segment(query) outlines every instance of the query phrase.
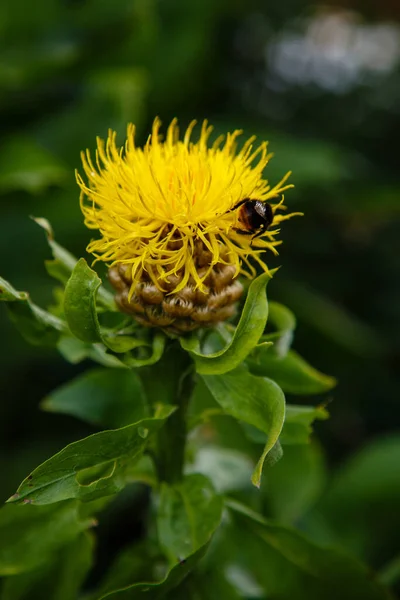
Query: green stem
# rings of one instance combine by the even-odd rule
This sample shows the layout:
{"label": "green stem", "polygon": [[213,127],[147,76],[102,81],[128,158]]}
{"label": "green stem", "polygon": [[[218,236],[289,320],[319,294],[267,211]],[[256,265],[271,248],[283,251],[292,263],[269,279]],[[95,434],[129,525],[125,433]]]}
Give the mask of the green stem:
{"label": "green stem", "polygon": [[153,407],[159,403],[175,405],[177,409],[158,432],[154,448],[154,458],[159,480],[169,483],[174,483],[180,480],[183,474],[187,433],[187,408],[194,384],[193,373],[193,365],[187,353],[183,351],[178,343],[174,341],[165,351],[161,360],[153,366],[140,369],[140,375],[145,392],[149,402]]}
{"label": "green stem", "polygon": [[182,373],[178,386],[176,398],[177,409],[166,422],[162,429],[159,431],[157,439],[157,457],[156,462],[159,476],[159,480],[172,484],[180,480],[183,475],[187,434],[187,410],[189,401],[193,388],[193,381],[192,370]]}

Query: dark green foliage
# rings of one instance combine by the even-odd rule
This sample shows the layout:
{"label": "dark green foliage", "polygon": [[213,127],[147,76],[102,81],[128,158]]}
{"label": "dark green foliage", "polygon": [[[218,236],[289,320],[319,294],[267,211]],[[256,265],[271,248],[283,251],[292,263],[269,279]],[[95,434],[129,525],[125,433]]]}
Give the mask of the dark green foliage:
{"label": "dark green foliage", "polygon": [[[298,394],[327,391],[335,381],[315,370],[290,348],[295,322],[289,311],[280,305],[273,305],[275,333],[264,334],[269,311],[265,291],[266,275],[261,275],[250,285],[243,310],[232,336],[232,324],[221,324],[217,331],[181,339],[180,344],[193,358],[193,364],[175,339],[167,339],[165,335],[122,323],[110,329],[99,324],[106,316],[108,306],[100,301],[101,278],[82,259],[73,266],[67,255],[60,256],[59,246],[52,246],[60,261],[73,267],[62,295],[64,302],[60,329],[70,348],[62,354],[76,363],[78,349],[71,342],[83,343],[84,356],[96,359],[96,349],[111,361],[108,368],[91,370],[54,392],[41,403],[46,410],[70,414],[97,426],[114,427],[70,444],[32,471],[9,500],[22,507],[7,506],[2,511],[5,531],[0,543],[0,556],[3,554],[4,598],[21,599],[43,587],[57,597],[73,598],[92,563],[90,542],[81,533],[92,521],[78,518],[78,508],[93,516],[102,506],[94,503],[118,495],[134,481],[152,485],[155,502],[150,506],[157,527],[150,526],[142,557],[133,548],[119,555],[104,577],[88,595],[92,599],[119,597],[135,598],[147,593],[147,597],[162,598],[177,588],[178,594],[191,589],[195,580],[201,588],[202,567],[195,569],[213,538],[232,547],[221,553],[221,567],[228,561],[238,562],[230,541],[236,528],[221,526],[225,493],[240,494],[249,499],[254,493],[248,485],[252,468],[251,461],[260,442],[264,447],[250,480],[260,488],[262,472],[282,460],[281,478],[265,476],[264,485],[276,481],[266,499],[271,509],[290,522],[311,507],[321,492],[316,455],[307,451],[313,421],[329,416],[322,406],[285,405],[284,388]],[[305,539],[298,532],[269,523],[227,498],[227,505],[254,520],[244,537],[245,547],[237,568],[250,570],[260,589],[287,597],[306,589],[317,598],[326,585],[331,587],[333,595],[345,585],[350,599],[356,590],[366,598],[387,598],[384,588],[369,580],[366,569]],[[248,440],[244,454],[212,446],[204,448],[204,421],[214,422],[218,434],[218,417],[224,415],[240,421]],[[26,293],[16,292],[6,281],[2,282],[4,303],[28,302]],[[242,586],[226,572],[216,585],[241,597]],[[183,474],[186,429],[191,421],[196,435],[187,449],[187,476]],[[270,568],[259,572],[251,557],[256,550],[269,558]],[[67,581],[61,586],[53,579],[61,560]],[[147,346],[154,349],[148,358],[134,357],[131,352]],[[306,487],[300,485],[297,469],[305,473],[311,467],[311,474]],[[44,550],[38,554],[32,551],[31,542],[38,534]],[[192,396],[195,415],[187,422],[186,413]],[[298,485],[303,494],[294,502],[290,501]],[[149,564],[151,554],[157,556],[158,566]],[[195,369],[198,374],[197,385],[190,384]],[[285,458],[285,446],[297,449]],[[46,530],[57,531],[61,532],[47,539]],[[9,537],[17,532],[17,542],[10,545]],[[31,312],[31,320],[38,318],[39,310]],[[61,345],[56,337],[52,345]]]}
{"label": "dark green foliage", "polygon": [[[0,600],[87,600],[139,598],[177,600],[331,599],[368,600],[387,599],[399,580],[399,437],[391,431],[399,413],[396,386],[399,290],[397,241],[399,208],[398,152],[400,90],[398,66],[374,75],[359,73],[351,90],[318,87],[310,78],[317,70],[311,60],[305,70],[294,68],[296,84],[280,79],[275,44],[286,36],[295,41],[307,28],[302,19],[325,14],[314,3],[210,0],[115,0],[39,0],[32,9],[25,0],[0,2],[0,121],[2,128],[0,155],[0,265],[1,335],[2,345],[0,426],[3,499],[9,497],[28,473],[18,492],[25,503],[5,505],[0,511]],[[288,192],[285,204],[306,214],[303,219],[283,224],[281,256],[267,264],[284,267],[268,286],[268,294],[280,302],[265,302],[266,275],[251,284],[238,328],[232,323],[206,335],[182,340],[198,372],[189,405],[189,436],[184,480],[159,483],[160,439],[164,444],[166,465],[174,457],[178,419],[168,406],[179,404],[184,376],[172,357],[182,358],[180,347],[161,332],[143,331],[118,314],[103,272],[96,272],[81,258],[91,233],[83,228],[73,170],[80,165],[79,152],[116,127],[121,143],[127,121],[136,122],[141,144],[156,113],[166,122],[177,115],[183,125],[193,118],[210,118],[216,135],[238,127],[270,140],[274,155],[266,174],[273,184],[290,168],[295,189]],[[349,3],[347,8],[367,11],[348,20],[365,29],[400,19],[396,3]],[[51,254],[30,215],[45,215],[54,225],[60,245],[46,219],[35,219],[45,231]],[[343,64],[354,64],[349,44],[339,43]],[[29,348],[10,328],[7,316],[33,348]],[[259,484],[265,458],[260,490],[250,480],[261,454],[254,481]],[[42,397],[45,414],[35,410]],[[142,528],[131,527],[133,514]]]}

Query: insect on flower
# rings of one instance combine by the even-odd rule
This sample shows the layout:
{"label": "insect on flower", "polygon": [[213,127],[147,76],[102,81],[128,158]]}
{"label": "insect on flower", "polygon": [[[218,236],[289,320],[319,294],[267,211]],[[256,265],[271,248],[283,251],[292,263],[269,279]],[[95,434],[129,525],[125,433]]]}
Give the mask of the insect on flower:
{"label": "insect on flower", "polygon": [[272,223],[274,216],[272,208],[268,203],[253,199],[245,198],[236,204],[231,211],[233,211],[239,208],[238,215],[238,220],[243,228],[234,228],[235,231],[243,235],[252,235],[254,239],[264,234]]}

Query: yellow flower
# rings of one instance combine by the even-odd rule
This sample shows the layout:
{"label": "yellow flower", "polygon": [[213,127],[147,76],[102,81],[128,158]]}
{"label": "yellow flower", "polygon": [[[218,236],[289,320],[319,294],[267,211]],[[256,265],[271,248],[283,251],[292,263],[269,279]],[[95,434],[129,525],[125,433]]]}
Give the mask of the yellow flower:
{"label": "yellow flower", "polygon": [[[81,190],[81,206],[87,227],[99,230],[101,237],[90,242],[87,249],[94,256],[110,265],[124,265],[125,272],[129,272],[130,298],[144,275],[158,290],[177,293],[189,284],[207,294],[205,282],[212,269],[218,264],[234,266],[234,277],[240,273],[251,277],[255,275],[254,261],[265,271],[269,271],[263,256],[264,250],[271,250],[275,255],[280,223],[294,215],[283,215],[277,212],[284,209],[282,191],[293,186],[285,184],[290,172],[273,187],[263,176],[264,170],[272,155],[267,153],[267,141],[254,148],[255,136],[249,139],[239,148],[238,139],[242,132],[236,131],[220,137],[210,146],[208,142],[212,128],[204,121],[198,142],[190,141],[196,121],[191,123],[181,140],[176,119],[169,125],[165,139],[160,136],[160,119],[155,119],[151,133],[143,149],[135,146],[135,127],[128,125],[126,144],[122,149],[116,146],[116,133],[111,131],[106,142],[98,138],[95,163],[88,152],[82,153],[82,160],[88,183],[77,173],[77,180]],[[240,201],[246,198],[270,203],[273,214],[273,226],[259,237],[243,234],[238,219],[239,209],[234,209]],[[197,260],[199,244],[208,256],[206,267],[200,268]]]}

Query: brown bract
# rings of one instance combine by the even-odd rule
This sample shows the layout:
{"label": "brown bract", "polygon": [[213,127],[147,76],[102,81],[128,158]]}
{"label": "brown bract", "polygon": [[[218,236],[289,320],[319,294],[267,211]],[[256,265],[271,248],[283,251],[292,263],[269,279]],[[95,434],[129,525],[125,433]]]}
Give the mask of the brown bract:
{"label": "brown bract", "polygon": [[191,278],[185,287],[178,292],[173,292],[184,275],[183,271],[170,276],[168,282],[163,282],[163,292],[158,288],[144,272],[141,280],[131,293],[132,279],[130,274],[131,270],[128,265],[116,265],[109,269],[109,279],[116,292],[115,300],[120,310],[131,315],[141,324],[150,327],[159,327],[170,333],[181,334],[192,331],[200,327],[212,326],[233,316],[236,311],[236,304],[243,292],[243,286],[236,278],[236,271],[235,266],[224,261],[228,257],[221,256],[221,261],[211,266],[211,254],[202,244],[198,242],[195,253],[195,261],[199,272],[209,272],[204,282],[206,289],[202,290],[196,287],[196,282]]}

